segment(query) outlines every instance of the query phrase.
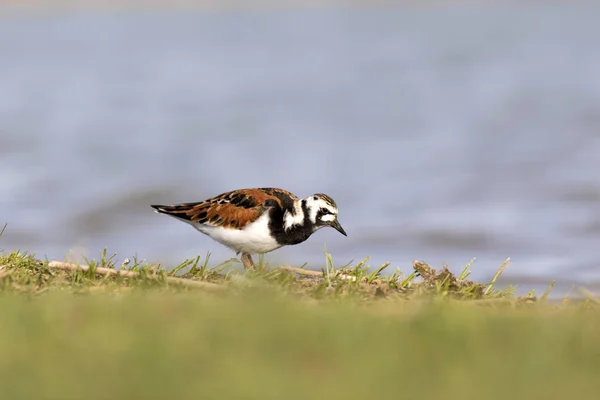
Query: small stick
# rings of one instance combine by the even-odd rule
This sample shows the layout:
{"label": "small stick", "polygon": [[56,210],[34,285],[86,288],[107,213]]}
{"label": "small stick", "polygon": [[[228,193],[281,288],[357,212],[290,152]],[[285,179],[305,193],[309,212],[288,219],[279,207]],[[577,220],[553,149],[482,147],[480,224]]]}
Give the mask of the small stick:
{"label": "small stick", "polygon": [[290,266],[281,266],[276,269],[283,270],[303,275],[321,277],[323,277],[323,273],[315,271],[298,268]]}
{"label": "small stick", "polygon": [[[223,285],[207,282],[171,277],[166,277],[167,282],[170,284],[178,285],[186,287],[205,289],[211,291],[221,291],[225,289]],[[133,271],[118,270],[109,268],[97,267],[94,271],[97,275],[106,276],[122,276],[128,278],[133,278],[138,277],[140,273]],[[56,261],[52,261],[48,263],[48,267],[66,271],[81,271],[86,272],[91,268],[87,265],[83,265]]]}
{"label": "small stick", "polygon": [[[303,269],[289,266],[281,266],[276,269],[287,271],[301,275],[319,277],[323,278],[323,272],[308,270]],[[357,277],[345,274],[339,274],[338,277],[345,280],[356,281]]]}

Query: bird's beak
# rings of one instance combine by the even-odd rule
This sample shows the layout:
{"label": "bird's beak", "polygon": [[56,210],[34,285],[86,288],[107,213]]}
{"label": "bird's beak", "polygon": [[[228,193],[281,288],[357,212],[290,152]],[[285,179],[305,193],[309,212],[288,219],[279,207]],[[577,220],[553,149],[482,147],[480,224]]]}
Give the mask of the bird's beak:
{"label": "bird's beak", "polygon": [[345,231],[341,225],[338,220],[336,220],[331,224],[331,228],[332,227],[345,236],[347,236],[346,232]]}

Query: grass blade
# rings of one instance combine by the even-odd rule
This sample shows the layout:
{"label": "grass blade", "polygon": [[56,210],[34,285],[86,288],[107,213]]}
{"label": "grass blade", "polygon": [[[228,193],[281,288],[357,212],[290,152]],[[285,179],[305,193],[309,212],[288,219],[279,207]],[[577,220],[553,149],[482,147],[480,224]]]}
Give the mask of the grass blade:
{"label": "grass blade", "polygon": [[542,296],[540,300],[542,302],[546,301],[547,298],[550,292],[553,288],[556,282],[556,280],[553,280],[546,291],[545,292]]}
{"label": "grass blade", "polygon": [[497,280],[503,272],[510,264],[510,258],[507,258],[500,267],[489,284],[484,292],[484,295],[488,295],[492,290],[493,286],[496,282]]}

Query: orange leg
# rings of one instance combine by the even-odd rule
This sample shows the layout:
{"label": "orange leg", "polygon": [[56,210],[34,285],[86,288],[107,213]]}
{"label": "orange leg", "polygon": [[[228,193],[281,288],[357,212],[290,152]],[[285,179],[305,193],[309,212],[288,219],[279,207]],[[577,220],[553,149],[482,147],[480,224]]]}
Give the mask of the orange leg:
{"label": "orange leg", "polygon": [[244,253],[242,253],[241,259],[242,263],[246,269],[251,270],[255,269],[254,268],[254,264],[250,254]]}

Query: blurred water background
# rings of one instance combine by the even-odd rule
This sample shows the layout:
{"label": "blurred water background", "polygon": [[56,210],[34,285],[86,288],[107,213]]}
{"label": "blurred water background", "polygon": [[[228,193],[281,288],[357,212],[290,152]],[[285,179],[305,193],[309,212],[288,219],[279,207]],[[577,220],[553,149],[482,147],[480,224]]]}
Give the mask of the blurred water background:
{"label": "blurred water background", "polygon": [[131,256],[174,264],[210,251],[216,263],[234,254],[181,222],[153,213],[148,204],[196,201],[236,188],[263,186],[283,187],[301,196],[316,192],[326,192],[337,200],[347,239],[331,229],[318,232],[305,243],[268,254],[264,260],[321,267],[325,242],[337,265],[370,256],[372,266],[388,261],[408,272],[413,258],[458,269],[474,257],[473,278],[488,279],[507,256],[514,262],[504,276],[509,282],[592,282],[600,279],[600,7],[595,3],[562,4],[549,2],[490,4],[463,2],[360,6],[266,7],[220,10],[197,7],[144,7],[31,11],[2,9],[0,16],[0,223],[9,225],[0,240],[0,249],[25,249],[47,259],[63,259],[69,251],[95,258],[105,246],[121,260]]}

